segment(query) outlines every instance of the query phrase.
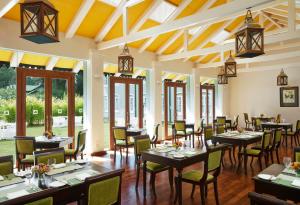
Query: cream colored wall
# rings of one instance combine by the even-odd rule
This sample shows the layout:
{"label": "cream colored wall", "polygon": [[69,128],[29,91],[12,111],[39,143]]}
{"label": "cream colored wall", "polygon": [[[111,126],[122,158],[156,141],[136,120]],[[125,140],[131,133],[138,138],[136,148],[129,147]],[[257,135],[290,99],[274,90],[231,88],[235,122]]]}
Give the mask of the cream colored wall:
{"label": "cream colored wall", "polygon": [[[281,114],[283,119],[285,119],[289,122],[295,123],[300,117],[300,108],[298,107],[292,108],[280,107],[279,88],[276,84],[276,79],[281,69],[276,69],[274,70],[259,71],[253,72],[248,72],[238,73],[238,77],[230,79],[230,82],[228,86],[228,92],[227,96],[229,101],[229,112],[232,117],[238,114],[240,115],[240,121],[241,125],[244,125],[244,120],[243,113],[246,112],[251,116],[258,115],[262,113],[268,116],[275,116],[279,113]],[[284,69],[286,73],[289,77],[289,86],[300,86],[300,66],[295,66]],[[272,65],[276,68],[276,64]]]}

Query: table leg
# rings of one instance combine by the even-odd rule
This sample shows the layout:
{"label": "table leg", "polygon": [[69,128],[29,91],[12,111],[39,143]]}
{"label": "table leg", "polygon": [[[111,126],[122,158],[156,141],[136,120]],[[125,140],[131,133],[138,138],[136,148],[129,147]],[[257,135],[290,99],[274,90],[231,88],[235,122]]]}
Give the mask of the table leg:
{"label": "table leg", "polygon": [[238,150],[238,164],[237,171],[238,171],[241,165],[241,154],[240,156],[241,150],[241,145],[239,145]]}
{"label": "table leg", "polygon": [[247,173],[247,160],[246,149],[247,145],[245,145],[243,146],[243,150],[244,160],[243,158],[244,162],[244,171],[246,175]]}
{"label": "table leg", "polygon": [[143,164],[143,193],[145,199],[146,197],[146,175],[147,177],[146,173],[147,161],[144,161]]}
{"label": "table leg", "polygon": [[192,128],[192,134],[193,132],[192,137],[192,146],[194,149],[194,143],[195,139],[194,141],[195,136],[194,131],[194,125]]}
{"label": "table leg", "polygon": [[178,204],[181,205],[182,205],[182,169],[177,169],[177,179],[176,188],[178,199]]}
{"label": "table leg", "polygon": [[288,145],[287,143],[288,137],[287,133],[288,135],[288,130],[289,129],[285,128],[285,137],[286,149]]}

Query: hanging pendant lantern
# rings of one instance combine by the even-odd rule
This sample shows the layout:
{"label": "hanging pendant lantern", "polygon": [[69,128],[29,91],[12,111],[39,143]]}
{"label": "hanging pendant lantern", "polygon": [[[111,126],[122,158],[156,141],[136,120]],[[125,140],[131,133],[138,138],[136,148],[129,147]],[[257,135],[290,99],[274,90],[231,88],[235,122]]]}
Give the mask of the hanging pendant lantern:
{"label": "hanging pendant lantern", "polygon": [[287,86],[288,84],[288,77],[285,73],[283,69],[282,69],[280,73],[277,77],[277,85],[280,86]]}
{"label": "hanging pendant lantern", "polygon": [[133,68],[134,58],[131,56],[127,45],[125,44],[123,51],[118,57],[118,71],[119,73],[128,74],[133,74]]}
{"label": "hanging pendant lantern", "polygon": [[217,77],[218,83],[220,85],[228,84],[228,77],[226,75],[223,67],[222,66],[220,72]]}
{"label": "hanging pendant lantern", "polygon": [[55,42],[59,42],[58,33],[58,12],[51,3],[47,0],[26,0],[23,4],[22,2],[20,7],[21,21],[21,35],[20,37],[38,44],[51,43]]}
{"label": "hanging pendant lantern", "polygon": [[228,59],[226,60],[225,65],[225,73],[227,77],[237,77],[237,64],[231,53],[231,52],[230,50],[230,55]]}
{"label": "hanging pendant lantern", "polygon": [[235,41],[236,57],[250,58],[265,54],[264,53],[264,29],[260,25],[255,23],[251,13],[250,9],[248,9],[245,19],[245,23],[243,27],[235,34]]}

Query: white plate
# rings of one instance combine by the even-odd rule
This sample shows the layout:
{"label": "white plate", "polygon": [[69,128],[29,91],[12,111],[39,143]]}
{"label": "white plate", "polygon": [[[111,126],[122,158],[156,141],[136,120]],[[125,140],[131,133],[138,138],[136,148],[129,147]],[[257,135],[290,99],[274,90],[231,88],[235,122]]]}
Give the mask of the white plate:
{"label": "white plate", "polygon": [[266,174],[258,174],[258,177],[261,179],[268,180],[272,180],[270,181],[276,180],[276,177],[272,175]]}
{"label": "white plate", "polygon": [[185,157],[184,155],[180,154],[174,154],[173,157],[176,158],[181,159]]}
{"label": "white plate", "polygon": [[77,164],[86,164],[87,162],[87,161],[83,159],[80,159],[74,162]]}
{"label": "white plate", "polygon": [[54,187],[52,188],[61,187],[65,185],[66,185],[66,183],[59,181],[53,181],[55,182],[51,182],[49,185],[49,187]]}

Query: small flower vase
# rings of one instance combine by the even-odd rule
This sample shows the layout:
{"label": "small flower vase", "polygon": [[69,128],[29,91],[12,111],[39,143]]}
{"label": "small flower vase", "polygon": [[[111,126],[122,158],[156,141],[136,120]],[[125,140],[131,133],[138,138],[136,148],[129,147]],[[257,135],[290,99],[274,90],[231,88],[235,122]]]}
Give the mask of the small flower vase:
{"label": "small flower vase", "polygon": [[46,189],[47,187],[45,178],[45,174],[38,174],[38,187],[42,189]]}

